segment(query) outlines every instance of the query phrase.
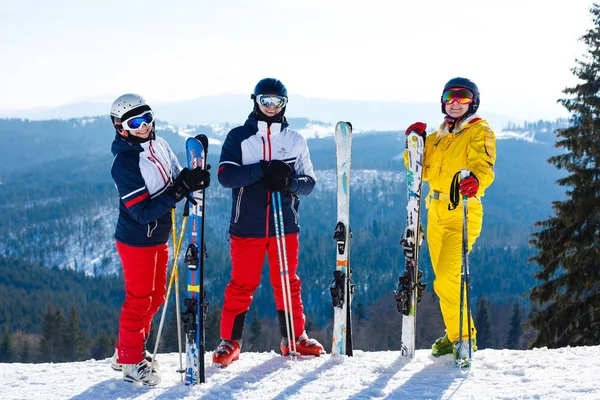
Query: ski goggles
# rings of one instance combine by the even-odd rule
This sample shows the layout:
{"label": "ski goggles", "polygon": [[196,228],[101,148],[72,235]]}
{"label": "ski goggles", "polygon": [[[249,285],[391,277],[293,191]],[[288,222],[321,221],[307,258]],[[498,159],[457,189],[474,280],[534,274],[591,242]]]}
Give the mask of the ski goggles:
{"label": "ski goggles", "polygon": [[122,121],[122,126],[127,130],[137,130],[141,128],[144,124],[151,125],[154,120],[153,112],[151,110],[147,110],[141,114],[134,116]]}
{"label": "ski goggles", "polygon": [[460,104],[471,104],[474,100],[474,94],[470,90],[463,88],[451,88],[443,92],[442,99],[443,104],[450,104],[456,101]]}
{"label": "ski goggles", "polygon": [[268,107],[273,106],[278,109],[286,106],[287,102],[287,97],[276,95],[260,94],[256,96],[256,102],[260,105],[264,107]]}

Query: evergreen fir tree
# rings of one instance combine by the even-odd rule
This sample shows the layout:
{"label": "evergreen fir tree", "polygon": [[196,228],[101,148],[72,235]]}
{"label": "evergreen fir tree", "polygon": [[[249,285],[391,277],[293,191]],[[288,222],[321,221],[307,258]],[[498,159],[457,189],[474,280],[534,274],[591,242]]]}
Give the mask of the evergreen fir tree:
{"label": "evergreen fir tree", "polygon": [[519,302],[517,298],[514,304],[513,309],[508,336],[507,343],[507,349],[521,349],[522,325],[522,310]]}
{"label": "evergreen fir tree", "polygon": [[553,202],[554,216],[535,225],[542,229],[534,234],[530,243],[540,251],[531,259],[542,268],[534,276],[542,282],[533,288],[530,294],[531,300],[541,306],[529,322],[538,333],[531,346],[537,347],[546,346],[553,348],[571,345],[600,345],[600,124],[600,42],[600,4],[593,4],[590,10],[595,25],[580,39],[588,46],[587,53],[572,71],[580,79],[580,83],[563,91],[570,98],[558,100],[571,114],[572,126],[557,130],[557,147],[564,151],[548,160],[557,167],[567,172],[567,176],[556,182],[566,188],[566,200]]}
{"label": "evergreen fir tree", "polygon": [[65,361],[82,361],[89,358],[89,349],[86,336],[85,335],[81,328],[78,314],[76,308],[73,306],[70,311],[68,324],[65,328],[64,339],[64,343],[63,347],[65,352]]}
{"label": "evergreen fir tree", "polygon": [[31,350],[29,340],[25,338],[22,345],[20,355],[20,362],[23,363],[29,363],[32,361],[31,356]]}
{"label": "evergreen fir tree", "polygon": [[[159,345],[159,352],[178,352],[177,329],[177,319],[178,317],[175,305],[172,304],[173,310],[167,310],[168,317],[167,315],[163,328],[162,336]],[[155,342],[150,342],[146,344],[146,348],[151,352],[153,352],[155,346]],[[157,315],[158,316],[162,315],[162,308]],[[182,335],[184,335],[183,326],[182,327]],[[182,344],[185,343],[185,339],[183,339]],[[160,318],[157,323],[160,324]],[[181,351],[184,351],[183,347]]]}
{"label": "evergreen fir tree", "polygon": [[364,303],[362,302],[358,302],[356,306],[355,315],[357,316],[355,317],[357,321],[361,321],[366,319],[366,317],[367,311]]}
{"label": "evergreen fir tree", "polygon": [[64,312],[60,306],[57,306],[54,319],[55,325],[54,329],[55,335],[52,339],[55,344],[55,351],[56,351],[52,360],[53,361],[63,362],[70,361],[68,358],[70,353],[70,343],[67,343],[65,339],[66,325]]}
{"label": "evergreen fir tree", "polygon": [[40,362],[48,362],[53,361],[56,353],[56,333],[55,315],[50,305],[48,305],[42,324],[42,328],[39,349],[39,354],[38,358]]}
{"label": "evergreen fir tree", "polygon": [[114,346],[115,340],[110,338],[106,333],[102,332],[96,338],[91,348],[91,357],[97,360],[101,360],[112,356],[114,352]]}
{"label": "evergreen fir tree", "polygon": [[248,350],[255,351],[261,351],[261,322],[258,311],[258,307],[254,305],[249,329],[250,333],[250,338],[249,342]]}
{"label": "evergreen fir tree", "polygon": [[15,355],[11,336],[6,329],[5,332],[0,342],[0,362],[6,363],[15,362]]}
{"label": "evergreen fir tree", "polygon": [[212,307],[212,309],[208,314],[205,324],[205,331],[206,349],[212,349],[216,348],[220,341],[220,327],[221,309],[218,303],[215,301]]}
{"label": "evergreen fir tree", "polygon": [[487,300],[485,296],[481,295],[479,299],[477,309],[477,313],[474,321],[477,329],[477,345],[479,349],[493,348],[494,339],[493,341],[492,331],[489,308]]}

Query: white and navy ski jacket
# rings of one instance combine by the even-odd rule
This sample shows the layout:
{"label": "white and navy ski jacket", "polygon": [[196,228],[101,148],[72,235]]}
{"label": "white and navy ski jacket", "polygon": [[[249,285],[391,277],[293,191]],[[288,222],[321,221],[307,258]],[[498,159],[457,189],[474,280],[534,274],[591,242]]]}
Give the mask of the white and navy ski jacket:
{"label": "white and navy ski jacket", "polygon": [[117,134],[111,149],[114,156],[111,173],[120,197],[119,216],[116,228],[115,237],[118,241],[131,246],[146,247],[163,244],[168,241],[172,224],[169,211],[177,205],[175,198],[165,192],[181,169],[179,162],[166,141],[159,137],[140,144],[128,141]]}
{"label": "white and navy ski jacket", "polygon": [[260,180],[264,177],[261,165],[262,160],[282,160],[293,168],[290,192],[281,194],[285,233],[299,233],[298,213],[300,200],[297,195],[308,195],[314,187],[316,180],[307,145],[306,139],[296,131],[289,129],[287,121],[268,124],[263,121],[257,121],[252,113],[243,126],[236,127],[229,132],[223,145],[219,163],[218,180],[224,187],[232,189],[232,207],[229,234],[239,237],[269,237],[275,235],[273,212],[271,205],[270,193]]}

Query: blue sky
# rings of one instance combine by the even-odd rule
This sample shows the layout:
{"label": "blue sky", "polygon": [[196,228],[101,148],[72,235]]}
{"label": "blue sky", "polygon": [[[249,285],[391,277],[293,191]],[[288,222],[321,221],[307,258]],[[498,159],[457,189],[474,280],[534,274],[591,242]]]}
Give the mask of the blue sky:
{"label": "blue sky", "polygon": [[112,99],[123,92],[139,92],[152,102],[175,101],[222,93],[250,93],[256,81],[267,76],[279,77],[288,87],[289,93],[324,98],[413,102],[437,102],[443,85],[449,78],[460,75],[473,79],[482,91],[482,109],[518,118],[534,115],[547,119],[567,114],[556,102],[564,88],[577,82],[570,71],[586,49],[577,39],[593,25],[588,10],[593,1],[576,0],[551,2],[539,0],[386,1],[296,0],[210,1],[206,0],[142,1],[111,0],[95,1],[58,0],[50,2],[0,0],[0,109],[19,109],[55,106],[84,99]]}

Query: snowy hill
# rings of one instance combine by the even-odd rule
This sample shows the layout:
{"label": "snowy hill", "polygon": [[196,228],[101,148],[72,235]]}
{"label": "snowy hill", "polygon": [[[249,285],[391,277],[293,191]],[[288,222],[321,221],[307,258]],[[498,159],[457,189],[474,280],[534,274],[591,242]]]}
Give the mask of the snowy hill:
{"label": "snowy hill", "polygon": [[[291,95],[286,114],[288,118],[307,118],[334,124],[340,120],[351,120],[355,128],[363,131],[376,130],[382,131],[403,129],[417,120],[422,120],[430,124],[438,124],[442,117],[439,103],[435,101],[430,103],[405,103],[397,101],[363,101],[320,98],[310,98],[298,95]],[[168,121],[174,124],[221,124],[225,121],[243,122],[252,109],[252,103],[248,94],[221,94],[223,95],[205,96],[190,100],[161,103],[148,99],[159,119]],[[26,110],[0,110],[0,118],[25,118],[34,120],[67,119],[107,114],[111,100],[103,99],[100,101],[89,101],[72,103],[52,108],[42,108]],[[494,126],[501,127],[510,121],[517,122],[518,119],[494,113],[494,110],[486,109],[484,113],[485,118]]]}
{"label": "snowy hill", "polygon": [[[482,350],[477,352],[472,370],[468,372],[458,372],[450,356],[434,359],[427,350],[419,350],[413,360],[408,360],[395,351],[379,352],[355,351],[355,357],[332,358],[328,355],[317,358],[308,357],[295,360],[282,357],[274,352],[264,353],[242,353],[240,359],[224,370],[209,366],[206,371],[206,384],[186,388],[175,371],[179,367],[177,354],[160,354],[162,382],[157,387],[146,387],[123,382],[120,374],[111,369],[109,360],[54,364],[0,364],[0,391],[5,399],[32,399],[41,397],[45,399],[242,399],[336,399],[525,399],[600,399],[600,363],[600,346],[554,349],[538,349],[525,351],[507,350]],[[206,361],[210,361],[210,353],[206,353]]]}

